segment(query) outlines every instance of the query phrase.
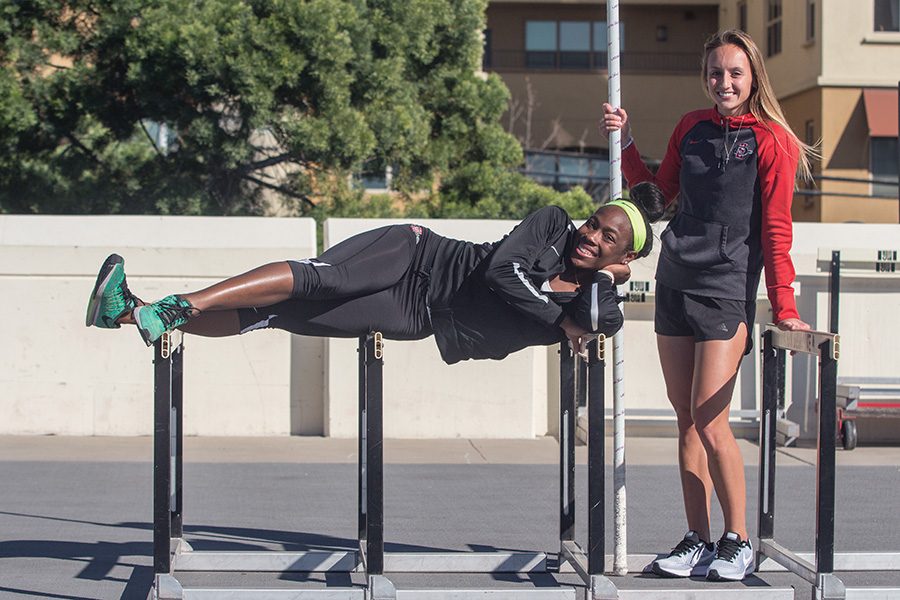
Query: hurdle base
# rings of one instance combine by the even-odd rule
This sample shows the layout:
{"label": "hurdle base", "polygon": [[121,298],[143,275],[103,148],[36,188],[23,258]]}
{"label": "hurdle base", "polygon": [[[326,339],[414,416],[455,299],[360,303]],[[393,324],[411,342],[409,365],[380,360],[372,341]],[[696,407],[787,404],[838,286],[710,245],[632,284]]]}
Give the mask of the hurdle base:
{"label": "hurdle base", "polygon": [[368,600],[397,600],[397,591],[394,585],[388,578],[383,575],[368,575]]}
{"label": "hurdle base", "polygon": [[172,574],[156,574],[154,577],[154,583],[148,596],[148,600],[184,600],[184,589],[178,580]]}
{"label": "hurdle base", "polygon": [[812,600],[845,600],[847,594],[846,589],[842,581],[832,573],[820,573],[812,590]]}
{"label": "hurdle base", "polygon": [[586,586],[585,591],[585,600],[618,600],[619,592],[613,583],[603,574],[589,574],[587,555],[577,542],[570,540],[562,540],[559,557],[559,567],[562,572],[565,564],[569,564],[584,582]]}
{"label": "hurdle base", "polygon": [[585,600],[619,600],[619,592],[614,584],[604,575],[591,575],[589,587],[586,589]]}

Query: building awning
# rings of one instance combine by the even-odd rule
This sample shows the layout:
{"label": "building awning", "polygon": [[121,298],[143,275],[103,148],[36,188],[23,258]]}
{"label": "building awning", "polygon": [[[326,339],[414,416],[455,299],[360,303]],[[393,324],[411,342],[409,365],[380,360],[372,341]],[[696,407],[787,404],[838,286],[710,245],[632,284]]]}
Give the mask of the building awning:
{"label": "building awning", "polygon": [[898,89],[863,89],[863,97],[870,137],[898,137]]}

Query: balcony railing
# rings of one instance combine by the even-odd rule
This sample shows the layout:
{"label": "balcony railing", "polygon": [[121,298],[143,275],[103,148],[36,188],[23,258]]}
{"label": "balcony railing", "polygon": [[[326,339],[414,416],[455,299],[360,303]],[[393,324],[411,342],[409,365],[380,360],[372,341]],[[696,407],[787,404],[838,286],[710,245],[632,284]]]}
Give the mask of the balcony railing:
{"label": "balcony railing", "polygon": [[[491,71],[607,71],[607,52],[599,52],[498,50],[494,50],[484,56],[484,70]],[[697,53],[651,53],[629,52],[623,54],[621,60],[622,71],[626,73],[659,72],[677,74],[695,74],[699,72],[701,59]]]}

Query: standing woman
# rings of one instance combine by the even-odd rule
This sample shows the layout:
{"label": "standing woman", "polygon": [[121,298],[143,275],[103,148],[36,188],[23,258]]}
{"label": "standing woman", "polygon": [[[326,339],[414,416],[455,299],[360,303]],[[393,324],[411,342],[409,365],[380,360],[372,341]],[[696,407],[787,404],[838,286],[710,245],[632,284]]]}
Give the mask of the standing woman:
{"label": "standing woman", "polygon": [[[795,273],[789,253],[792,242],[791,204],[797,170],[809,178],[813,149],[799,140],[789,127],[775,96],[758,47],[746,32],[731,30],[713,35],[705,44],[702,68],[703,87],[715,106],[685,114],[676,127],[656,176],[643,164],[632,137],[626,111],[604,104],[605,130],[623,130],[623,172],[630,185],[643,181],[656,182],[671,203],[678,196],[677,213],[661,236],[662,247],[657,270],[655,328],[661,365],[669,399],[676,412],[679,434],[679,461],[688,532],[668,555],[653,562],[652,571],[669,577],[705,576],[711,580],[741,580],[754,570],[754,557],[746,526],[746,488],[742,458],[729,424],[729,408],[741,358],[750,351],[757,289],[763,264],[774,321],[784,330],[810,329],[797,312],[791,286]],[[724,513],[724,533],[715,545],[710,543],[710,498],[714,488]]]}

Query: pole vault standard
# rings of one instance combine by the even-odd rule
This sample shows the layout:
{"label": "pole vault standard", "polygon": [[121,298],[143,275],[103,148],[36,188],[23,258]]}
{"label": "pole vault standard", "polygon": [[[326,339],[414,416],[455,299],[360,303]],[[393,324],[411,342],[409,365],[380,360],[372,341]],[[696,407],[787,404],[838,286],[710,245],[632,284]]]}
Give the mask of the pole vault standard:
{"label": "pole vault standard", "polygon": [[[624,384],[624,334],[622,328],[613,336],[613,402],[614,424],[614,540],[613,575],[623,575],[628,572],[627,559],[627,515],[626,490]],[[607,3],[608,43],[608,89],[609,103],[614,107],[620,107],[621,100],[619,0],[611,0]],[[621,157],[621,130],[610,131],[609,144],[609,161],[610,199],[618,199],[622,194]]]}

